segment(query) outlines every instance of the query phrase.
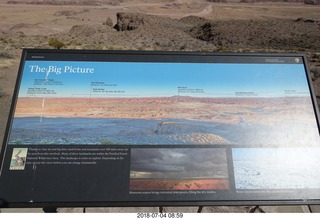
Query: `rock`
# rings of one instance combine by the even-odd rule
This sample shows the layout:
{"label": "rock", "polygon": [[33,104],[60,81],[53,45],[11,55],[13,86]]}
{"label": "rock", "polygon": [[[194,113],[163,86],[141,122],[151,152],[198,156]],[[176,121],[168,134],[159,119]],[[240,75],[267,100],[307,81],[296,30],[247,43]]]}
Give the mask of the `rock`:
{"label": "rock", "polygon": [[116,30],[121,31],[127,31],[134,30],[140,27],[142,27],[149,30],[150,29],[157,30],[165,28],[165,29],[170,28],[179,31],[183,30],[182,31],[186,30],[186,24],[179,21],[180,20],[171,19],[171,18],[152,15],[148,15],[140,13],[134,13],[120,12],[122,13],[117,13],[117,23],[114,27]]}
{"label": "rock", "polygon": [[206,0],[209,2],[221,3],[225,3],[228,1],[226,0]]}
{"label": "rock", "polygon": [[75,25],[70,29],[69,33],[73,35],[89,36],[95,33],[96,33],[96,31],[94,27],[87,25]]}
{"label": "rock", "polygon": [[305,5],[306,4],[315,5],[319,5],[320,4],[320,0],[304,0]]}
{"label": "rock", "polygon": [[310,23],[315,23],[317,22],[313,19],[307,19],[303,22]]}
{"label": "rock", "polygon": [[108,17],[105,22],[103,22],[104,25],[112,27],[113,25],[112,19],[109,17]]}
{"label": "rock", "polygon": [[56,11],[58,12],[54,13],[54,16],[73,16],[77,14],[77,12],[76,11],[68,10],[64,10],[60,11]]}
{"label": "rock", "polygon": [[191,25],[195,26],[204,24],[205,23],[209,21],[209,20],[206,19],[201,17],[193,16],[186,16],[188,17],[184,17],[180,19],[180,22]]}
{"label": "rock", "polygon": [[127,43],[133,42],[137,48],[149,48],[155,50],[196,50],[211,51],[216,48],[214,45],[195,38],[187,32],[194,26],[178,20],[166,17],[136,13],[132,13],[122,12],[117,14],[117,23],[114,27],[118,32],[119,37],[117,39],[121,38],[123,42],[125,38]]}
{"label": "rock", "polygon": [[145,24],[145,17],[143,14],[135,13],[117,13],[117,23],[114,27],[116,30],[121,31],[127,31],[134,30],[141,26]]}
{"label": "rock", "polygon": [[297,22],[300,22],[304,20],[302,17],[300,17],[295,20],[293,21]]}
{"label": "rock", "polygon": [[294,21],[294,22],[298,22],[311,23],[320,23],[320,20],[315,19],[311,18],[306,18],[300,17],[295,20]]}
{"label": "rock", "polygon": [[198,39],[205,41],[209,41],[208,42],[212,41],[213,37],[214,37],[213,30],[213,24],[210,22],[205,22],[204,24],[195,27],[190,30],[190,35],[195,38]]}

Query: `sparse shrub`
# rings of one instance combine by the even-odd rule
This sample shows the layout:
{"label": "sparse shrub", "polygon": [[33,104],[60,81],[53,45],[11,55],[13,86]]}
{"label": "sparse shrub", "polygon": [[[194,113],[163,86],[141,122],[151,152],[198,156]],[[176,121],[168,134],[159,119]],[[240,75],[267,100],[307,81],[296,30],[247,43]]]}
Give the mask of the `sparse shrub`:
{"label": "sparse shrub", "polygon": [[12,44],[13,42],[14,44],[14,40],[10,38],[7,40],[7,42]]}
{"label": "sparse shrub", "polygon": [[7,44],[8,43],[7,39],[3,38],[0,39],[4,44]]}
{"label": "sparse shrub", "polygon": [[56,38],[50,38],[48,42],[48,45],[53,47],[57,49],[59,49],[66,46],[65,45],[62,41],[61,41]]}
{"label": "sparse shrub", "polygon": [[114,45],[110,46],[106,49],[111,50],[125,50],[125,48],[123,46],[119,45]]}
{"label": "sparse shrub", "polygon": [[83,46],[83,43],[80,41],[76,41],[75,40],[74,45],[79,46]]}
{"label": "sparse shrub", "polygon": [[14,58],[14,55],[10,54],[12,53],[6,52],[0,52],[0,59],[10,59]]}
{"label": "sparse shrub", "polygon": [[230,49],[226,47],[218,47],[217,50],[217,52],[230,52]]}
{"label": "sparse shrub", "polygon": [[310,69],[310,71],[313,75],[315,79],[319,78],[320,76],[320,66],[311,66]]}
{"label": "sparse shrub", "polygon": [[209,48],[200,48],[200,50],[198,51],[203,52],[211,52],[213,51]]}
{"label": "sparse shrub", "polygon": [[23,32],[19,32],[19,37],[22,38],[26,37],[25,33]]}
{"label": "sparse shrub", "polygon": [[101,139],[100,142],[101,145],[108,145],[115,144],[113,142],[106,139]]}
{"label": "sparse shrub", "polygon": [[103,49],[103,45],[97,44],[87,44],[89,45],[85,45],[84,44],[83,49],[92,50],[102,50]]}
{"label": "sparse shrub", "polygon": [[103,25],[104,25],[108,26],[113,27],[113,23],[111,18],[109,16],[104,23],[103,21]]}
{"label": "sparse shrub", "polygon": [[0,69],[3,68],[8,68],[12,65],[13,65],[14,62],[13,59],[0,59]]}
{"label": "sparse shrub", "polygon": [[0,88],[0,97],[1,99],[4,95],[5,97],[5,92]]}
{"label": "sparse shrub", "polygon": [[185,50],[187,47],[186,43],[185,45],[184,43],[182,46],[181,44],[180,50]]}
{"label": "sparse shrub", "polygon": [[11,66],[14,62],[14,55],[11,53],[6,51],[2,51],[1,53],[0,51],[0,68],[7,68]]}

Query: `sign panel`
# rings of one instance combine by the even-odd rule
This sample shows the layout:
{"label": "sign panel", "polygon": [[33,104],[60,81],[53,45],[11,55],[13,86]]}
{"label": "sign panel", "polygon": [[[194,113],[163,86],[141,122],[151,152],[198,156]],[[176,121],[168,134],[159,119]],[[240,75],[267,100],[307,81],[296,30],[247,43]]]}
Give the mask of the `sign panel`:
{"label": "sign panel", "polygon": [[306,65],[306,56],[295,54],[231,54],[152,52],[126,52],[51,50],[40,50],[24,49],[5,140],[2,149],[2,160],[0,180],[0,198],[4,206],[119,206],[244,204],[297,203],[320,203],[320,146],[318,112]]}

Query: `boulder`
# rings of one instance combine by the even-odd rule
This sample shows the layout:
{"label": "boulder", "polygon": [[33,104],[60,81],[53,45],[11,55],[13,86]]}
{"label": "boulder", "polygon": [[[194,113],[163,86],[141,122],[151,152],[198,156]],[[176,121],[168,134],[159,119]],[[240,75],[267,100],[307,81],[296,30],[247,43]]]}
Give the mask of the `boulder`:
{"label": "boulder", "polygon": [[319,5],[320,4],[320,0],[304,0],[305,5],[306,4],[315,5]]}
{"label": "boulder", "polygon": [[145,17],[143,14],[135,13],[117,13],[117,23],[114,27],[116,30],[121,31],[129,31],[134,30],[145,24]]}
{"label": "boulder", "polygon": [[96,33],[96,32],[95,28],[89,25],[75,25],[70,29],[69,33],[72,35],[91,36],[89,35],[91,35],[95,33]]}
{"label": "boulder", "polygon": [[205,23],[199,26],[197,26],[193,27],[190,31],[190,35],[195,38],[198,39],[209,42],[212,41],[213,37],[214,37],[213,30],[214,28],[213,23],[209,22],[205,22]]}

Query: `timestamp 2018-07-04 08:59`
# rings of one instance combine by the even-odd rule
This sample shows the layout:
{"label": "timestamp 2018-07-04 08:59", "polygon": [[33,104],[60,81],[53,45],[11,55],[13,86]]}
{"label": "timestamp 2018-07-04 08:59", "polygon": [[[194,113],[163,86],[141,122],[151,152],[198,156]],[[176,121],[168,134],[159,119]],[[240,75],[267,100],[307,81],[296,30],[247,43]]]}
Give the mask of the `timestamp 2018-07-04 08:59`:
{"label": "timestamp 2018-07-04 08:59", "polygon": [[142,218],[140,219],[145,218],[183,218],[183,213],[137,213],[137,218]]}

